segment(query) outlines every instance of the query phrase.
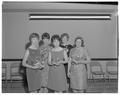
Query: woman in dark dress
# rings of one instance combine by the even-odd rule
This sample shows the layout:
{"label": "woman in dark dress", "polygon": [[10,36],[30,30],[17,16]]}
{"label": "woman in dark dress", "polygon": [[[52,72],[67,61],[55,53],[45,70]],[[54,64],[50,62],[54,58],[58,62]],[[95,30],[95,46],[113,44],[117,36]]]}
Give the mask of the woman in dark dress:
{"label": "woman in dark dress", "polygon": [[[60,46],[66,50],[67,54],[68,58],[69,56],[70,50],[74,47],[70,44],[69,43],[69,35],[67,33],[63,33],[61,36],[61,45]],[[67,75],[68,68],[68,64],[64,64],[66,73],[66,77]],[[67,76],[67,80],[68,87],[69,89],[70,80]]]}
{"label": "woman in dark dress", "polygon": [[68,57],[69,57],[70,50],[74,47],[69,43],[69,35],[67,33],[63,33],[61,36],[61,45],[60,46],[65,49],[66,49]]}

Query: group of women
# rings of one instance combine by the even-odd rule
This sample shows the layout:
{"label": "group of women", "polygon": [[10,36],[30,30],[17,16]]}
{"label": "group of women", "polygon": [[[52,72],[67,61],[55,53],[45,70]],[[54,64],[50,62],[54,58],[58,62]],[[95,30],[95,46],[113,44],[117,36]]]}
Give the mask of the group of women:
{"label": "group of women", "polygon": [[52,36],[51,39],[49,33],[43,33],[41,37],[41,40],[39,34],[35,33],[31,33],[29,37],[29,45],[27,45],[26,51],[24,56],[22,64],[26,67],[26,73],[28,86],[29,92],[36,93],[48,93],[49,90],[51,90],[57,93],[64,92],[68,92],[70,88],[74,93],[82,92],[82,93],[86,91],[87,87],[87,65],[89,64],[90,60],[90,58],[84,43],[84,41],[82,37],[76,37],[74,41],[74,45],[69,44],[69,36],[67,33],[63,33],[61,36],[57,35],[58,34]]}

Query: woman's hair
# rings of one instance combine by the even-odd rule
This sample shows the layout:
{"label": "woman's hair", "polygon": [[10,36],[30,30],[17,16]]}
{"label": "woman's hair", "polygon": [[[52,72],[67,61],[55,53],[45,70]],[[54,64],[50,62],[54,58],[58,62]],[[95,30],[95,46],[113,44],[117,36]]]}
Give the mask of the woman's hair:
{"label": "woman's hair", "polygon": [[30,47],[31,43],[29,42],[25,44],[25,50],[26,50]]}
{"label": "woman's hair", "polygon": [[32,38],[37,38],[39,41],[39,34],[35,33],[31,33],[29,37],[29,42],[25,45],[25,49],[28,49],[30,47]]}
{"label": "woman's hair", "polygon": [[51,41],[52,46],[54,41],[54,40],[58,40],[61,44],[61,39],[59,35],[56,34],[52,36]]}
{"label": "woman's hair", "polygon": [[37,38],[39,41],[39,34],[37,33],[31,33],[29,37],[29,39],[30,43],[32,38]]}
{"label": "woman's hair", "polygon": [[86,46],[84,44],[84,39],[83,38],[79,36],[80,37],[76,37],[74,43],[75,48],[76,46],[76,42],[79,38],[81,41],[81,47],[82,47]]}
{"label": "woman's hair", "polygon": [[39,46],[45,45],[44,44],[43,40],[40,40],[39,42]]}
{"label": "woman's hair", "polygon": [[42,40],[46,38],[46,39],[50,39],[50,37],[49,33],[45,32],[47,33],[43,33],[42,36]]}
{"label": "woman's hair", "polygon": [[62,39],[65,37],[67,37],[67,41],[69,38],[69,34],[65,33],[64,32],[61,36],[61,40]]}

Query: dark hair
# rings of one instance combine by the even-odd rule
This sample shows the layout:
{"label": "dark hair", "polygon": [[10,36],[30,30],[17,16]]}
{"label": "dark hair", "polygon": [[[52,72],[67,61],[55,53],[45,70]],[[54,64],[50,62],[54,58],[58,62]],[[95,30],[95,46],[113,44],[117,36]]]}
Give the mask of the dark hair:
{"label": "dark hair", "polygon": [[40,40],[39,42],[39,46],[42,46],[44,44],[43,40]]}
{"label": "dark hair", "polygon": [[29,40],[31,44],[31,39],[34,38],[38,38],[39,41],[39,34],[37,33],[31,33],[29,37]]}
{"label": "dark hair", "polygon": [[50,37],[49,33],[45,32],[47,33],[43,33],[42,36],[42,40],[46,38],[46,39],[50,39]]}
{"label": "dark hair", "polygon": [[30,47],[31,43],[29,42],[25,44],[25,50],[26,50]]}
{"label": "dark hair", "polygon": [[79,38],[81,41],[81,47],[82,47],[86,46],[84,45],[84,41],[82,37],[76,37],[74,43],[75,48],[76,46],[76,42]]}
{"label": "dark hair", "polygon": [[67,41],[69,38],[69,34],[65,33],[64,33],[61,35],[61,39],[63,39],[63,37],[67,37]]}
{"label": "dark hair", "polygon": [[34,38],[38,38],[39,40],[39,34],[35,33],[31,33],[29,37],[29,42],[27,44],[26,42],[25,49],[28,49],[30,47],[31,43],[31,39]]}
{"label": "dark hair", "polygon": [[53,41],[56,40],[58,40],[61,44],[61,39],[59,35],[56,34],[52,36],[51,41],[51,42],[53,46]]}

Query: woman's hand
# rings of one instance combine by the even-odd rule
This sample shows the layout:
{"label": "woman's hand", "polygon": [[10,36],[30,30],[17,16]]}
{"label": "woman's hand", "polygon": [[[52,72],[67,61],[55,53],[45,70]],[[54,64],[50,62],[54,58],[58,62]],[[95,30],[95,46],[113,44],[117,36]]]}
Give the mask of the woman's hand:
{"label": "woman's hand", "polygon": [[67,62],[63,60],[60,60],[55,64],[60,65],[61,63],[66,64],[69,62],[67,60]]}
{"label": "woman's hand", "polygon": [[36,65],[35,65],[30,68],[34,69],[38,69],[40,68]]}
{"label": "woman's hand", "polygon": [[[44,65],[43,64],[41,64],[41,62],[37,62],[34,66],[35,69],[43,69],[44,68]],[[43,63],[43,62],[42,62]]]}
{"label": "woman's hand", "polygon": [[71,60],[74,62],[77,66],[79,62],[80,61],[77,61],[74,59]]}
{"label": "woman's hand", "polygon": [[58,66],[61,64],[58,62],[52,62],[53,65]]}
{"label": "woman's hand", "polygon": [[59,64],[66,62],[62,60],[61,60],[56,63]]}
{"label": "woman's hand", "polygon": [[48,63],[49,66],[52,66],[54,64]]}

